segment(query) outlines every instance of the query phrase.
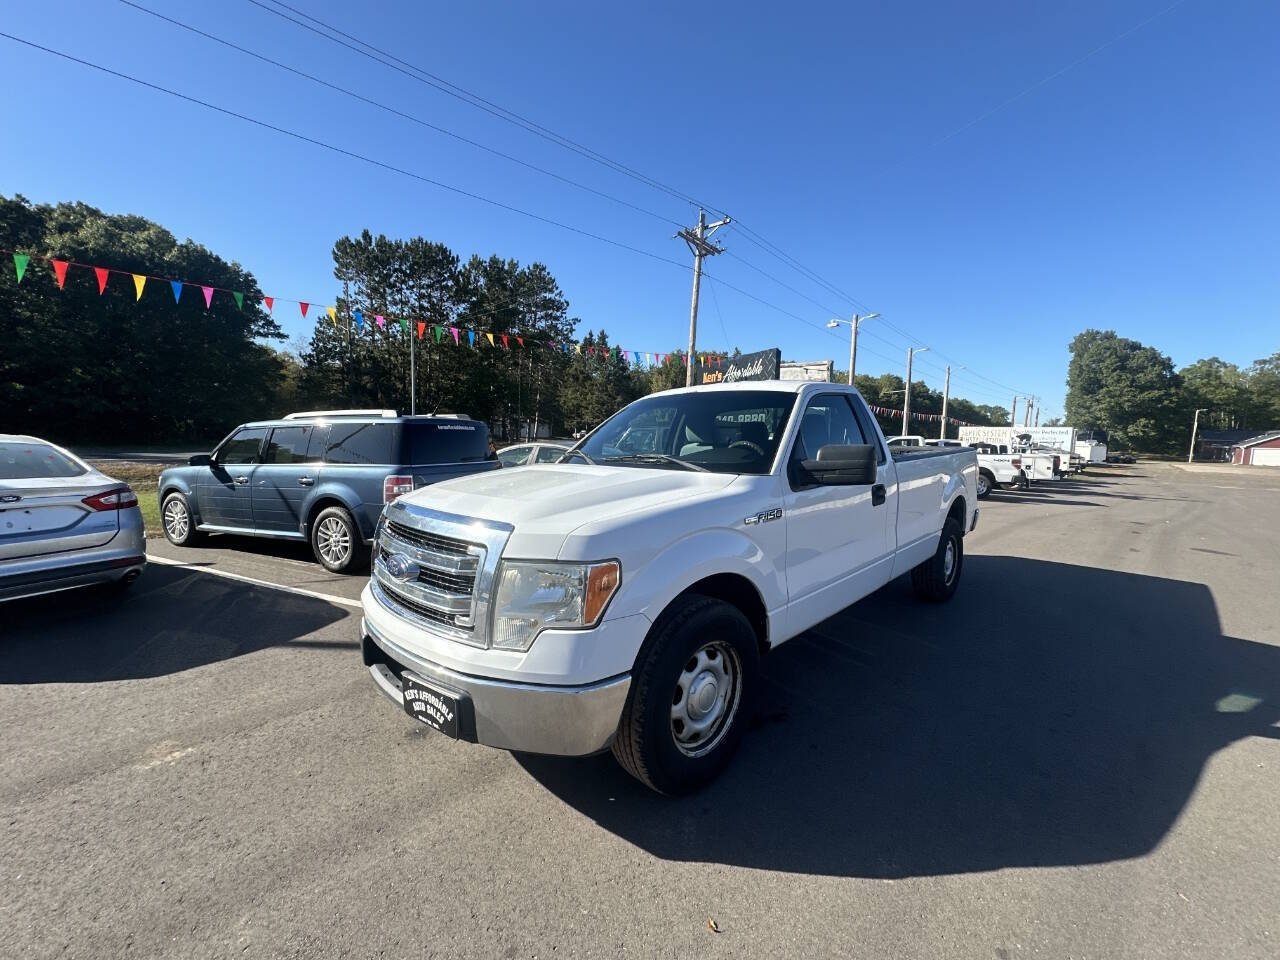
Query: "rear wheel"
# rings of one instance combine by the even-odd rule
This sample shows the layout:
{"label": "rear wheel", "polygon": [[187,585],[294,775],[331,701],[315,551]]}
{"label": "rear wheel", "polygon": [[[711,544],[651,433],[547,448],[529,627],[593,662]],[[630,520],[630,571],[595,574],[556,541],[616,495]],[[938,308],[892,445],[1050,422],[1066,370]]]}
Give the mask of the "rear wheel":
{"label": "rear wheel", "polygon": [[918,597],[929,602],[941,603],[949,600],[954,593],[960,579],[963,565],[963,544],[962,525],[953,517],[949,517],[944,525],[938,546],[934,556],[920,564],[911,571],[912,585]]}
{"label": "rear wheel", "polygon": [[355,572],[362,568],[368,556],[368,550],[364,543],[358,527],[351,513],[343,507],[334,506],[322,510],[312,523],[310,539],[315,558],[328,570],[337,573],[348,573]]}
{"label": "rear wheel", "polygon": [[758,681],[759,655],[756,634],[747,619],[736,607],[712,598],[692,594],[670,610],[655,628],[639,657],[612,750],[620,765],[643,783],[662,794],[685,794],[711,781],[727,766],[739,744],[749,718],[751,701]]}
{"label": "rear wheel", "polygon": [[186,496],[174,491],[164,498],[161,508],[161,521],[164,534],[167,540],[175,545],[182,546],[191,546],[203,538],[203,534],[195,528],[195,522]]}
{"label": "rear wheel", "polygon": [[980,470],[977,480],[977,497],[980,499],[986,499],[990,494],[994,486],[994,478],[989,474]]}

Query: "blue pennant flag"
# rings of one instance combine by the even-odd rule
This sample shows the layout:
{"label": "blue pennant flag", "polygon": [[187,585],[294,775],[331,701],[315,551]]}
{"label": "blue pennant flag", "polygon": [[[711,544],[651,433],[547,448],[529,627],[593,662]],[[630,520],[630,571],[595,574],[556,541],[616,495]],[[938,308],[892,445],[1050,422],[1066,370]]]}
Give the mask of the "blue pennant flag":
{"label": "blue pennant flag", "polygon": [[475,343],[475,330],[469,330],[468,334],[470,346],[474,347]]}
{"label": "blue pennant flag", "polygon": [[362,330],[363,324],[363,320],[362,311],[359,309],[354,309],[353,314],[357,327],[357,328]]}
{"label": "blue pennant flag", "polygon": [[175,300],[175,303],[179,303],[183,285],[181,281],[170,281],[171,286]]}

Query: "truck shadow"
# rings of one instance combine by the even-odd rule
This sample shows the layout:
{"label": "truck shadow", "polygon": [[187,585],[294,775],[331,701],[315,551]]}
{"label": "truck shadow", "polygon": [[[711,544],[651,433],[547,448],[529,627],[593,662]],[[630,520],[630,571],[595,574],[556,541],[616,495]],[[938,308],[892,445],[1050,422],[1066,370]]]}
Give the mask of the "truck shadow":
{"label": "truck shadow", "polygon": [[687,798],[660,798],[630,779],[607,755],[575,761],[520,756],[518,760],[545,788],[610,831],[658,857],[808,874],[887,878],[961,873],[1006,867],[1092,864],[1142,856],[1158,845],[1185,806],[1207,761],[1217,751],[1246,736],[1280,736],[1280,647],[1222,635],[1211,591],[1201,584],[1015,557],[969,556],[962,586],[950,605],[918,605],[902,579],[778,649],[766,660],[768,679],[755,726],[726,775],[703,791]]}
{"label": "truck shadow", "polygon": [[6,602],[0,624],[0,684],[57,683],[88,683],[162,676],[284,644],[324,649],[359,646],[355,643],[317,641],[309,635],[350,615],[351,611],[325,601],[168,566],[152,564],[126,595],[90,588]]}

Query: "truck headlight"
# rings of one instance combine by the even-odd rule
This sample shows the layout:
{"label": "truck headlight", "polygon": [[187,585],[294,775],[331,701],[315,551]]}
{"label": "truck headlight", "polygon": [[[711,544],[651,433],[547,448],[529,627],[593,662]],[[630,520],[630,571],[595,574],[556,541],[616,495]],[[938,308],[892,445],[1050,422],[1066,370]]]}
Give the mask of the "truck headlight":
{"label": "truck headlight", "polygon": [[493,648],[523,651],[528,649],[541,631],[547,628],[584,628],[596,625],[620,582],[620,566],[616,560],[587,564],[532,561],[503,561],[498,571],[492,641]]}

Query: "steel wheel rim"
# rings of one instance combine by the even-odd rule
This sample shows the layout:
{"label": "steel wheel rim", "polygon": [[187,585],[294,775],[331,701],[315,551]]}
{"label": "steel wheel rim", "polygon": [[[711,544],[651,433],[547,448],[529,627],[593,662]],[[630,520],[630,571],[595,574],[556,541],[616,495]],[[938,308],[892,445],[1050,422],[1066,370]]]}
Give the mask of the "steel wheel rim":
{"label": "steel wheel rim", "polygon": [[949,538],[944,552],[943,565],[944,580],[949,584],[954,576],[957,556],[956,546],[953,538]]}
{"label": "steel wheel rim", "polygon": [[698,649],[685,663],[676,683],[672,698],[670,726],[674,743],[681,753],[690,757],[701,756],[716,748],[730,728],[741,700],[742,666],[736,650],[731,644],[721,641],[711,641]]}
{"label": "steel wheel rim", "polygon": [[980,475],[977,482],[978,494],[986,494],[990,488],[989,482],[985,476]]}
{"label": "steel wheel rim", "polygon": [[189,517],[185,506],[181,500],[174,498],[164,507],[164,520],[165,528],[172,539],[179,540],[185,539],[189,529]]}
{"label": "steel wheel rim", "polygon": [[346,524],[336,517],[329,517],[322,521],[317,530],[317,545],[322,557],[331,564],[341,564],[349,557],[351,549],[351,536]]}

